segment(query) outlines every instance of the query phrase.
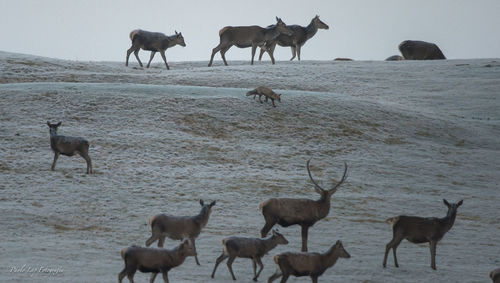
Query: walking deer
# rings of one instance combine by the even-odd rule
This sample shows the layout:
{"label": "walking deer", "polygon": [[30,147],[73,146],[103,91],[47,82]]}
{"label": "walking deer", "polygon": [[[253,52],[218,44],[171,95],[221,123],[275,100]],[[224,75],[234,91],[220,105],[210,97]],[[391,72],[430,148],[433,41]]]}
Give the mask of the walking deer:
{"label": "walking deer", "polygon": [[196,253],[192,244],[186,239],[178,246],[170,250],[166,249],[152,248],[133,246],[126,248],[121,251],[121,256],[125,263],[124,269],[120,272],[118,277],[119,283],[121,283],[124,277],[127,276],[130,282],[134,282],[133,278],[137,270],[146,273],[151,272],[150,283],[153,283],[158,273],[162,273],[164,281],[168,283],[168,272],[169,270],[182,264],[187,256],[194,256]]}
{"label": "walking deer", "polygon": [[89,144],[87,140],[83,138],[79,137],[75,137],[59,135],[57,133],[58,128],[62,123],[52,124],[47,120],[47,124],[49,127],[51,148],[54,153],[54,157],[51,169],[53,172],[55,169],[56,163],[60,154],[68,156],[73,156],[75,153],[78,154],[84,158],[87,164],[87,174],[92,173],[92,165],[91,160],[88,154]]}
{"label": "walking deer", "polygon": [[328,30],[329,26],[325,23],[320,20],[317,14],[311,21],[309,25],[305,27],[298,25],[288,25],[287,27],[291,29],[293,32],[291,35],[283,34],[280,35],[273,40],[267,41],[265,47],[260,49],[259,60],[261,60],[264,52],[267,51],[273,61],[274,56],[273,56],[276,45],[277,44],[284,47],[291,46],[292,58],[289,60],[291,61],[297,56],[300,62],[301,47],[311,38],[317,33],[318,29],[324,29]]}
{"label": "walking deer", "polygon": [[[146,242],[147,247],[157,240],[158,240],[158,247],[163,247],[166,236],[174,240],[181,240],[187,237],[191,242],[196,253],[195,240],[199,235],[208,222],[212,207],[217,203],[214,201],[209,204],[205,204],[203,200],[199,200],[202,207],[199,214],[194,216],[172,216],[164,214],[159,214],[150,218],[149,223],[152,229],[152,235]],[[200,265],[196,254],[195,258],[197,265]]]}
{"label": "walking deer", "polygon": [[157,32],[151,32],[137,29],[130,32],[130,38],[132,42],[132,46],[127,50],[126,62],[126,66],[128,66],[129,56],[133,52],[140,66],[143,67],[143,65],[139,58],[138,54],[140,49],[151,51],[150,59],[146,67],[149,68],[151,62],[156,52],[160,52],[160,53],[168,71],[170,69],[168,65],[166,59],[165,54],[165,50],[178,44],[184,47],[186,46],[182,34],[175,31],[175,35],[170,36],[166,36],[165,34]]}
{"label": "walking deer", "polygon": [[[272,40],[281,34],[291,35],[293,33],[280,18],[276,17],[277,24],[267,28],[263,28],[259,26],[226,26],[219,31],[220,43],[212,51],[211,58],[208,67],[212,65],[215,54],[220,51],[221,56],[226,66],[228,65],[224,54],[234,45],[240,48],[252,47],[252,51],[251,64],[253,65],[255,53],[257,47],[265,47],[266,42]],[[274,58],[270,53],[273,65],[275,63]]]}
{"label": "walking deer", "polygon": [[311,174],[309,166],[310,160],[308,160],[306,165],[309,176],[315,187],[315,190],[320,196],[319,200],[286,198],[272,198],[260,203],[259,208],[262,212],[266,223],[261,230],[261,236],[265,237],[269,231],[276,223],[284,227],[286,227],[297,224],[301,226],[302,246],[302,251],[306,253],[307,247],[308,229],[318,221],[322,219],[328,215],[330,208],[330,204],[331,196],[336,192],[338,187],[347,179],[347,163],[344,162],[345,168],[343,175],[340,181],[329,190],[325,190],[315,182]]}
{"label": "walking deer", "polygon": [[444,204],[449,208],[446,216],[442,218],[430,217],[426,218],[414,216],[408,216],[402,215],[387,219],[387,222],[392,223],[393,233],[393,238],[386,246],[386,248],[383,263],[383,267],[385,268],[389,251],[392,247],[394,258],[394,263],[396,267],[399,267],[396,255],[396,249],[404,238],[411,242],[416,244],[429,242],[430,246],[431,260],[431,265],[432,269],[436,270],[435,255],[436,257],[436,245],[452,227],[455,221],[458,207],[463,204],[463,199],[456,203],[449,204],[447,200],[443,199]]}
{"label": "walking deer", "polygon": [[276,264],[276,272],[268,279],[268,283],[270,283],[280,277],[282,277],[281,282],[286,282],[291,274],[292,275],[297,277],[304,276],[310,276],[313,283],[318,283],[318,277],[322,275],[326,270],[334,265],[339,258],[350,258],[350,254],[345,250],[341,241],[339,240],[324,253],[290,252],[279,254],[274,257],[274,261]]}
{"label": "walking deer", "polygon": [[[271,237],[263,239],[257,238],[237,237],[235,236],[222,239],[223,248],[223,252],[217,259],[211,277],[213,279],[216,271],[219,264],[227,258],[229,258],[227,265],[233,279],[236,280],[232,268],[232,264],[236,257],[252,259],[254,278],[253,279],[255,282],[263,269],[261,258],[274,248],[279,244],[287,245],[289,241],[281,234],[274,230],[273,229]],[[259,264],[259,271],[256,273],[256,265]]]}

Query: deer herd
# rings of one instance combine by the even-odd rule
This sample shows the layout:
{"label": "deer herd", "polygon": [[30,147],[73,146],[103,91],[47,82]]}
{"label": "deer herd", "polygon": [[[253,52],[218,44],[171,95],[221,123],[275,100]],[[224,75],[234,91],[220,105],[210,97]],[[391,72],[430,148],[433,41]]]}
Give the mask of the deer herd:
{"label": "deer herd", "polygon": [[[310,171],[310,158],[306,163],[307,173],[319,198],[315,200],[306,198],[271,198],[263,201],[258,206],[266,222],[260,232],[262,238],[233,236],[222,239],[222,254],[217,258],[211,277],[214,278],[218,265],[225,260],[232,279],[236,279],[231,265],[237,257],[252,259],[254,279],[256,282],[263,269],[261,258],[278,245],[285,245],[289,243],[285,236],[274,229],[270,237],[265,237],[276,224],[285,227],[296,225],[301,226],[302,247],[300,252],[286,252],[275,255],[273,259],[276,265],[276,272],[268,279],[269,283],[281,277],[281,282],[286,282],[289,276],[309,276],[313,282],[317,282],[318,278],[340,258],[351,258],[340,239],[323,253],[308,252],[308,231],[317,222],[329,215],[331,204],[331,197],[346,180],[348,175],[348,167],[345,161],[342,177],[329,189],[325,189],[316,182]],[[195,244],[196,239],[207,224],[216,201],[207,203],[200,199],[201,211],[195,216],[181,216],[162,214],[155,215],[150,218],[151,236],[145,243],[146,247],[131,246],[120,251],[126,267],[119,273],[119,283],[126,275],[132,283],[136,270],[151,274],[150,282],[154,281],[158,273],[162,273],[164,281],[168,282],[168,271],[173,268],[182,264],[188,256],[194,256],[196,264],[200,265]],[[386,220],[392,224],[393,237],[386,247],[382,264],[385,269],[389,250],[393,250],[395,267],[399,267],[396,255],[396,249],[404,238],[413,243],[429,243],[431,258],[431,268],[436,270],[436,245],[454,225],[458,209],[463,203],[463,199],[456,203],[450,203],[444,199],[442,200],[449,210],[444,218],[399,215]],[[60,135],[56,132],[61,123],[53,124],[47,121],[49,127],[51,147],[54,152],[54,160],[51,169],[55,171],[55,164],[59,154],[71,156],[77,153],[87,161],[87,174],[92,173],[91,159],[88,155],[89,143],[85,138]],[[181,244],[172,249],[163,249],[166,237],[175,240],[182,240]],[[491,278],[495,281],[500,271],[491,272]],[[148,247],[158,240],[158,248]]]}
{"label": "deer herd", "polygon": [[[222,239],[222,253],[216,259],[211,278],[213,278],[220,263],[227,259],[227,266],[232,279],[236,279],[231,265],[237,257],[251,259],[253,267],[253,281],[257,280],[264,267],[261,259],[278,245],[285,245],[289,243],[285,236],[272,228],[277,224],[283,227],[297,225],[301,226],[302,247],[300,252],[286,252],[275,255],[276,272],[268,278],[269,283],[281,277],[281,282],[286,282],[290,275],[297,276],[309,276],[313,282],[317,282],[318,278],[340,258],[351,258],[339,239],[322,253],[308,251],[308,231],[317,222],[329,215],[331,203],[331,197],[347,179],[348,167],[344,161],[344,169],[341,179],[329,189],[324,189],[314,179],[310,170],[310,159],[306,164],[307,173],[320,199],[294,198],[270,198],[260,203],[259,209],[262,213],[265,223],[260,232],[261,238],[253,237],[230,236]],[[136,271],[151,273],[150,282],[154,281],[158,273],[162,274],[164,281],[168,282],[168,271],[173,268],[182,264],[188,256],[194,256],[196,264],[200,265],[197,255],[195,240],[207,224],[216,200],[209,203],[200,200],[201,210],[196,216],[179,216],[163,214],[152,216],[149,221],[151,228],[151,237],[145,241],[146,247],[132,246],[123,249],[121,253],[125,266],[118,277],[120,283],[125,276],[132,282]],[[215,54],[219,51],[226,66],[225,52],[234,45],[240,48],[252,47],[252,64],[257,46],[261,48],[259,60],[266,51],[274,64],[273,52],[276,45],[292,47],[292,61],[297,54],[299,61],[301,46],[319,30],[330,28],[316,16],[307,27],[295,25],[288,26],[280,19],[276,17],[276,24],[264,28],[257,26],[224,27],[219,31],[220,43],[212,51],[209,66],[211,66]],[[452,227],[455,221],[458,207],[463,204],[463,199],[455,204],[442,199],[448,210],[446,216],[442,218],[399,215],[386,220],[392,224],[393,237],[386,247],[382,265],[385,269],[389,251],[393,249],[394,265],[399,268],[395,250],[404,238],[413,243],[429,243],[431,258],[431,268],[436,270],[436,245]],[[133,45],[127,52],[126,65],[132,51],[142,67],[138,54],[140,48],[151,52],[148,68],[156,52],[160,52],[167,69],[169,69],[165,56],[165,50],[178,44],[185,47],[184,38],[177,32],[172,36],[140,30],[134,30],[129,34]],[[90,143],[84,138],[59,135],[57,130],[61,123],[53,124],[47,121],[50,131],[50,143],[55,155],[51,169],[55,170],[56,162],[60,154],[71,156],[75,154],[81,155],[87,163],[87,174],[92,173],[92,166],[88,151]],[[264,86],[247,92],[247,96],[264,96],[271,99],[274,107],[274,99],[280,101],[280,96]],[[172,249],[163,249],[166,237],[175,240],[181,240],[180,244]],[[500,269],[491,272],[490,276],[496,283],[500,278]],[[158,248],[148,247],[157,240]],[[272,235],[266,237],[270,230]]]}

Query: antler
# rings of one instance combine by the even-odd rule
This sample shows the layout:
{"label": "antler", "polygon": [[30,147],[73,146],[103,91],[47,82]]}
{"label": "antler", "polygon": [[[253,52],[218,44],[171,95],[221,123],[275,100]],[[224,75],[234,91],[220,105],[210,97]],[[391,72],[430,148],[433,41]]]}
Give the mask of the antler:
{"label": "antler", "polygon": [[[332,189],[328,190],[329,192],[333,192],[346,180],[347,176],[347,169],[348,167],[346,162],[344,161],[345,170],[341,179]],[[312,176],[310,171],[309,164],[311,159],[310,158],[307,162],[307,170],[310,178],[312,182],[315,186],[318,189],[322,191],[327,191],[325,190],[315,182]]]}

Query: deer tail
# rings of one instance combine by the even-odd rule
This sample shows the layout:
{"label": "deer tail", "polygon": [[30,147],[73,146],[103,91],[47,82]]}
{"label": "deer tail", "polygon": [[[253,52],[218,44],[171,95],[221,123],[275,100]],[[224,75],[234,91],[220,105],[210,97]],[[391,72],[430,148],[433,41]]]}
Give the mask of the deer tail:
{"label": "deer tail", "polygon": [[397,217],[393,217],[386,219],[386,222],[391,224],[394,228],[394,226],[399,220],[400,219],[398,215]]}
{"label": "deer tail", "polygon": [[137,29],[132,31],[131,31],[129,36],[132,41],[133,41],[134,36],[141,30]]}
{"label": "deer tail", "polygon": [[128,248],[123,248],[125,249],[122,249],[120,253],[123,260],[124,258],[125,260],[125,253],[127,249]]}
{"label": "deer tail", "polygon": [[227,27],[222,28],[219,32],[219,36],[220,36],[230,27],[225,26]]}

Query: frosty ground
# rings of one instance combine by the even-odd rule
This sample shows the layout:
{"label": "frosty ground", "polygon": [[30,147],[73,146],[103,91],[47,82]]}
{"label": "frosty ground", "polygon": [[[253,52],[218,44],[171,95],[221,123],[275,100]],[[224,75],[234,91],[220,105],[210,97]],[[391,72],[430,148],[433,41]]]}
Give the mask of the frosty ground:
{"label": "frosty ground", "polygon": [[[206,67],[207,62],[169,62],[170,72],[160,62],[147,69],[138,68],[133,60],[128,68],[121,62],[93,62],[71,61],[0,52],[0,238],[0,282],[114,282],[124,265],[119,250],[133,244],[142,245],[150,235],[147,219],[158,213],[193,215],[200,211],[199,199],[218,200],[208,224],[197,241],[199,268],[191,257],[181,266],[168,273],[172,282],[233,282],[225,264],[220,265],[213,280],[209,277],[221,248],[221,239],[229,235],[258,236],[264,221],[257,204],[271,197],[294,197],[317,198],[306,172],[306,161],[311,158],[311,174],[327,188],[341,177],[344,160],[349,164],[349,177],[332,198],[330,215],[309,230],[309,251],[323,251],[340,239],[352,257],[340,260],[319,279],[323,282],[488,282],[488,272],[500,266],[499,222],[500,146],[500,64],[498,59],[382,62],[372,61],[346,62],[323,61],[279,62],[272,66],[268,60],[255,63],[230,61],[227,67],[216,61],[213,68]],[[454,202],[463,199],[455,224],[437,247],[437,271],[431,270],[428,244],[416,245],[403,241],[398,250],[399,268],[395,268],[391,255],[386,269],[381,267],[385,246],[392,236],[391,226],[384,219],[401,214],[442,217],[447,213],[442,198]],[[47,121],[61,121],[60,134],[86,137],[90,142],[95,174],[85,175],[85,161],[79,157],[60,157],[55,171],[50,170],[53,155],[50,149]],[[264,282],[276,270],[271,257],[279,252],[300,250],[300,227],[293,226],[279,229],[291,243],[286,246],[279,246],[263,259],[264,269],[258,281]],[[246,91],[260,85],[267,85],[283,96],[276,108],[245,96]],[[239,282],[252,282],[252,269],[250,260],[238,259],[232,265]],[[63,270],[55,274],[37,271],[41,267]],[[150,276],[137,272],[135,281],[146,282]],[[291,278],[288,282],[309,282],[308,278]],[[168,239],[165,245],[170,248],[179,243]]]}

